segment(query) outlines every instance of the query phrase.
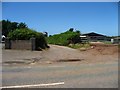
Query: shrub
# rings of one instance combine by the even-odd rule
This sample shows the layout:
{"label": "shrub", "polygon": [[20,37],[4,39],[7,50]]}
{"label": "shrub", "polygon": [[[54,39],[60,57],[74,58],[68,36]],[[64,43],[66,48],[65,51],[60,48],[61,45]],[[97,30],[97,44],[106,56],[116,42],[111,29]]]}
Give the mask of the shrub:
{"label": "shrub", "polygon": [[39,38],[42,36],[42,33],[39,33],[33,30],[24,28],[22,29],[17,29],[13,31],[9,32],[8,37],[13,40],[28,40],[32,37]]}
{"label": "shrub", "polygon": [[48,48],[47,43],[45,37],[42,33],[37,32],[31,29],[25,28],[21,29],[17,29],[11,32],[9,32],[8,37],[12,40],[31,40],[29,39],[33,37],[36,38],[36,46],[37,48],[36,49],[40,48],[45,49],[47,46]]}
{"label": "shrub", "polygon": [[50,44],[61,45],[66,46],[70,44],[71,43],[79,43],[80,41],[80,36],[79,38],[80,34],[76,32],[66,31],[66,32],[59,34],[54,35],[47,38],[47,42]]}

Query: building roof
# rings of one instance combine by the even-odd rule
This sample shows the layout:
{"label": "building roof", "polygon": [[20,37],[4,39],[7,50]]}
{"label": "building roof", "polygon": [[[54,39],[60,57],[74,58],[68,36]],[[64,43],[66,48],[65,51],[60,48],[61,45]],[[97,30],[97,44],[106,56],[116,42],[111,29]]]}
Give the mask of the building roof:
{"label": "building roof", "polygon": [[81,35],[92,36],[106,36],[101,34],[100,34],[92,32],[90,33],[83,34]]}

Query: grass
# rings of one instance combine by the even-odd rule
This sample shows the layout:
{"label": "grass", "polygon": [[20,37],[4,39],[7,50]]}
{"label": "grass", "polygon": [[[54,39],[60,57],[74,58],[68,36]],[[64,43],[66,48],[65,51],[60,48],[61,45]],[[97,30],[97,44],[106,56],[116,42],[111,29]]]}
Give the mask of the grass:
{"label": "grass", "polygon": [[113,43],[109,41],[105,41],[102,43],[107,44],[111,44]]}

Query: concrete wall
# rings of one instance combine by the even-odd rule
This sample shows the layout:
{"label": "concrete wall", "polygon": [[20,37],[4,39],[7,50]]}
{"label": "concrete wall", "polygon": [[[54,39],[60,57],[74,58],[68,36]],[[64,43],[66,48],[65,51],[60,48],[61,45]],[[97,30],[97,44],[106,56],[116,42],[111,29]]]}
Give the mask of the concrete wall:
{"label": "concrete wall", "polygon": [[36,50],[35,38],[31,38],[30,40],[11,40],[8,38],[6,38],[5,41],[5,49],[11,49],[24,50]]}
{"label": "concrete wall", "polygon": [[31,48],[32,44],[30,40],[17,40],[13,41],[12,39],[11,44],[11,49],[17,49],[24,50],[22,49],[31,50]]}

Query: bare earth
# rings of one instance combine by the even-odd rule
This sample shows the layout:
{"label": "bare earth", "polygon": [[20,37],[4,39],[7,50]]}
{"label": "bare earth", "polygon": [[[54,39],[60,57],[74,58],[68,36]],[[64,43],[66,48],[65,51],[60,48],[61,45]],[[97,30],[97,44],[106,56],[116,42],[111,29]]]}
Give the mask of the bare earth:
{"label": "bare earth", "polygon": [[4,63],[7,64],[22,64],[20,63],[29,64],[34,63],[38,64],[45,63],[53,63],[61,61],[80,61],[80,63],[101,63],[114,61],[118,61],[118,46],[116,45],[94,45],[94,48],[90,48],[85,51],[82,51],[78,49],[72,49],[67,47],[54,45],[50,45],[50,49],[42,51],[31,51],[23,50],[25,51],[19,50],[4,50],[2,51],[3,65]]}

